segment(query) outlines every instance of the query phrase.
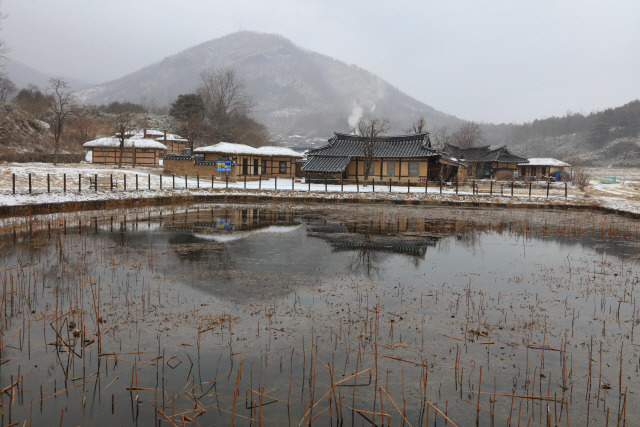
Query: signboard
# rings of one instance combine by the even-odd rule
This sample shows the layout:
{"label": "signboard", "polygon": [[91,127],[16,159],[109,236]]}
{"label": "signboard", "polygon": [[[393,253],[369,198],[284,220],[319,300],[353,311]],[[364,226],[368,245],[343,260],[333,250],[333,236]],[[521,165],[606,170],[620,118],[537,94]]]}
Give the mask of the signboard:
{"label": "signboard", "polygon": [[216,163],[217,171],[220,172],[230,172],[231,170],[231,162],[229,161],[217,161]]}

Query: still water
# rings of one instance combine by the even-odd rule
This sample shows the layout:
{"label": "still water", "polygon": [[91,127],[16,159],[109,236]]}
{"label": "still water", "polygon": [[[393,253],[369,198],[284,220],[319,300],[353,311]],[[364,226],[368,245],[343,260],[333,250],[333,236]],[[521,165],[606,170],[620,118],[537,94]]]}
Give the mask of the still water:
{"label": "still water", "polygon": [[257,425],[344,424],[359,425],[444,424],[446,415],[455,424],[574,425],[637,424],[640,414],[638,405],[640,349],[635,326],[638,322],[638,222],[596,213],[363,206],[198,205],[185,207],[61,215],[3,222],[0,251],[2,330],[0,379],[3,424],[61,425]]}

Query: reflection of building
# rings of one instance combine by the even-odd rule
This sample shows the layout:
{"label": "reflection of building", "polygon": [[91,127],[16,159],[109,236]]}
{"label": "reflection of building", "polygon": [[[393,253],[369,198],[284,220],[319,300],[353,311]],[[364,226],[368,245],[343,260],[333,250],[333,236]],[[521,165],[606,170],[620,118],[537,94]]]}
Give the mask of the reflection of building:
{"label": "reflection of building", "polygon": [[200,233],[211,234],[227,233],[238,231],[245,231],[268,227],[274,225],[293,225],[295,217],[293,211],[278,211],[261,208],[219,208],[203,210],[194,209],[182,212],[172,212],[155,219],[161,220],[163,228],[169,230],[182,230]]}
{"label": "reflection of building", "polygon": [[169,155],[164,158],[165,172],[193,176],[197,175],[209,177],[214,176],[227,176],[233,179],[240,177],[247,177],[251,179],[278,177],[283,178],[294,178],[296,173],[296,160],[302,157],[300,153],[285,147],[267,146],[256,148],[245,145],[225,142],[221,142],[211,146],[197,148],[194,150],[195,156],[183,156]]}
{"label": "reflection of building", "polygon": [[428,246],[434,247],[439,238],[433,236],[412,236],[380,233],[376,234],[375,230],[361,231],[350,230],[345,224],[331,222],[309,223],[307,229],[310,236],[319,238],[325,240],[336,250],[366,250],[382,252],[389,252],[421,257],[425,255]]}

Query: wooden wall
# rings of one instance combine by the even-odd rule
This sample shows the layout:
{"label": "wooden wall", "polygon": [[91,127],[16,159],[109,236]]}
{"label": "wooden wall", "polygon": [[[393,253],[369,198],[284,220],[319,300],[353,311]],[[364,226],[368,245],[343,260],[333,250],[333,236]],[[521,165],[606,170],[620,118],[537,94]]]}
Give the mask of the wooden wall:
{"label": "wooden wall", "polygon": [[[134,164],[134,156],[136,165],[159,165],[159,149],[141,148],[135,148],[135,157],[131,148],[124,148],[122,155],[122,164]],[[92,149],[93,163],[101,163],[116,164],[119,162],[120,150],[116,147],[96,147]]]}

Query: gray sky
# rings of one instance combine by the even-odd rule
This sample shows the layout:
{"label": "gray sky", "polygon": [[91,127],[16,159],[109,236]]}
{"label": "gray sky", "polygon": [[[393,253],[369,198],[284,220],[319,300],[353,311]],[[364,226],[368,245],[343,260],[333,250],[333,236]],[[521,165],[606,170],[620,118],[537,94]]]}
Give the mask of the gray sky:
{"label": "gray sky", "polygon": [[406,93],[439,110],[465,119],[488,122],[520,122],[573,112],[586,113],[623,104],[640,97],[640,1],[516,1],[450,0],[446,1],[318,0],[223,0],[1,0],[0,9],[6,16],[0,36],[11,48],[10,57],[43,72],[99,83],[118,78],[194,45],[240,30],[248,30],[281,34],[298,46],[324,54],[371,71]]}

